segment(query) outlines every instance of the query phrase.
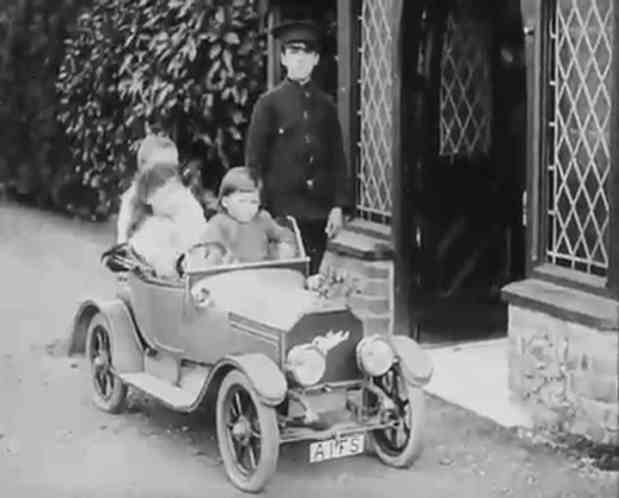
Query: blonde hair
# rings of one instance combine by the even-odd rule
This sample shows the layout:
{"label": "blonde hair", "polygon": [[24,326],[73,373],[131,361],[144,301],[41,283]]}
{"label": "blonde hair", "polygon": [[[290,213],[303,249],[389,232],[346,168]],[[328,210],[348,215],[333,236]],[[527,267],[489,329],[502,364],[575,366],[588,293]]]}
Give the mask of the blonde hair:
{"label": "blonde hair", "polygon": [[178,150],[174,142],[169,138],[153,134],[149,134],[142,140],[137,153],[137,168],[139,173],[159,163],[168,165],[172,165],[177,169],[179,162],[179,157]]}
{"label": "blonde hair", "polygon": [[180,177],[177,166],[172,163],[160,162],[156,162],[145,169],[138,172],[136,179],[136,190],[138,198],[144,203],[148,203],[150,196],[159,188],[172,179],[177,179],[180,183]]}

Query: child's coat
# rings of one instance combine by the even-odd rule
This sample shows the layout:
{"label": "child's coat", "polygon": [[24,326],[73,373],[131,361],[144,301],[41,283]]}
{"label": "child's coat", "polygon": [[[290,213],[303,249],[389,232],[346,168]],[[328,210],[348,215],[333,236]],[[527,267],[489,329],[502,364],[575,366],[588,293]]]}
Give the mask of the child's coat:
{"label": "child's coat", "polygon": [[294,235],[290,230],[277,224],[266,210],[260,210],[250,222],[242,223],[236,220],[226,213],[221,212],[212,217],[207,223],[207,227],[202,238],[203,242],[218,242],[228,249],[240,262],[254,262],[269,259],[269,246],[270,242],[284,243],[291,247],[293,253],[296,241]]}
{"label": "child's coat", "polygon": [[175,180],[167,183],[153,194],[149,200],[153,213],[145,218],[130,238],[129,243],[154,269],[157,275],[164,278],[172,278],[177,277],[176,264],[180,256],[195,244],[199,243],[206,224],[202,208],[191,192]]}

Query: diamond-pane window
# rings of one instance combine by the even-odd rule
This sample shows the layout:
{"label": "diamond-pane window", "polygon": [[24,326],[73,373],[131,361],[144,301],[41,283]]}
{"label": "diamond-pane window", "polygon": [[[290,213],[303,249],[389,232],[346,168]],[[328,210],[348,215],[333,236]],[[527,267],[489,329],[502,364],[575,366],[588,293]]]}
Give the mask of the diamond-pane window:
{"label": "diamond-pane window", "polygon": [[489,29],[479,21],[470,17],[464,11],[456,16],[451,12],[448,16],[441,61],[440,122],[440,156],[450,156],[459,154],[468,155],[480,152],[487,154],[491,141],[492,99],[492,83],[490,61],[490,48]]}
{"label": "diamond-pane window", "polygon": [[554,151],[548,173],[550,193],[548,210],[549,234],[547,257],[550,262],[592,274],[605,275],[608,267],[609,226],[608,179],[611,165],[609,140],[611,100],[610,96],[613,31],[613,2],[606,0],[557,0],[552,35],[556,64],[554,70]]}
{"label": "diamond-pane window", "polygon": [[392,205],[391,191],[392,183],[392,143],[393,137],[392,114],[392,44],[391,23],[393,8],[393,0],[363,0],[361,16],[361,43],[360,100],[360,150],[357,174],[357,208],[360,216],[387,223],[391,218]]}

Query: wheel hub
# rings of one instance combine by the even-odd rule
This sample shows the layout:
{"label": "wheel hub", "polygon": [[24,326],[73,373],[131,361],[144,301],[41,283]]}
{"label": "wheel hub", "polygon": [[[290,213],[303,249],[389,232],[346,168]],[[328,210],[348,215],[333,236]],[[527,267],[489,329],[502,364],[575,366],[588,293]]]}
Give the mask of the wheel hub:
{"label": "wheel hub", "polygon": [[234,424],[231,431],[234,438],[238,441],[243,444],[247,444],[251,435],[251,425],[248,419],[242,414]]}
{"label": "wheel hub", "polygon": [[108,355],[104,352],[99,352],[95,357],[93,361],[95,367],[102,369],[107,368],[109,365],[109,359]]}

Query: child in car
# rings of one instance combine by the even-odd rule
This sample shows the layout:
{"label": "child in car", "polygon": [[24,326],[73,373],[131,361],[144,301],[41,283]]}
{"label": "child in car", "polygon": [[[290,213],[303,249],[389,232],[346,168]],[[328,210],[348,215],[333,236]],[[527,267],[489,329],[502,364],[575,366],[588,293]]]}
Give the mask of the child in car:
{"label": "child in car", "polygon": [[[240,262],[255,262],[273,258],[280,259],[292,258],[296,255],[295,237],[291,230],[279,225],[266,210],[260,208],[260,191],[259,186],[246,167],[234,167],[229,170],[222,179],[219,191],[219,212],[209,219],[202,237],[202,242],[219,242]],[[269,249],[272,245],[276,245],[278,254],[274,255],[270,253]]]}
{"label": "child in car", "polygon": [[137,153],[137,172],[129,189],[122,195],[117,224],[117,243],[123,243],[127,241],[140,225],[152,212],[151,207],[147,204],[145,199],[140,197],[137,186],[139,175],[157,163],[175,164],[178,168],[179,158],[177,147],[171,139],[159,135],[149,134],[142,141]]}
{"label": "child in car", "polygon": [[152,214],[146,215],[129,239],[129,244],[154,270],[157,276],[164,278],[173,278],[178,276],[176,265],[179,257],[200,241],[200,236],[204,231],[206,223],[202,208],[190,190],[183,185],[179,174],[177,161],[164,160],[160,157],[138,174],[134,184],[136,198],[151,210]]}

